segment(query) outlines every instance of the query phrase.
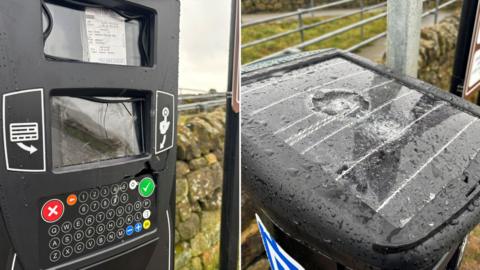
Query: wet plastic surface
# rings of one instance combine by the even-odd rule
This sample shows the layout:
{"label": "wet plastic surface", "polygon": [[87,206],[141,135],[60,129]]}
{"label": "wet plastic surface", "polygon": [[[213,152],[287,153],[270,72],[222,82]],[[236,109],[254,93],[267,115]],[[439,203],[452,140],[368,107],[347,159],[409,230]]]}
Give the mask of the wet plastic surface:
{"label": "wet plastic surface", "polygon": [[[295,238],[323,251],[328,246],[352,248],[352,256],[361,256],[372,265],[388,265],[386,254],[416,250],[416,256],[423,257],[421,263],[406,253],[392,261],[408,261],[407,265],[427,265],[434,262],[458,241],[478,219],[478,209],[474,206],[478,191],[479,170],[477,153],[480,149],[480,123],[477,109],[428,85],[410,78],[401,78],[373,64],[348,54],[331,52],[321,55],[311,56],[244,74],[242,92],[242,137],[245,183],[246,187],[260,198],[259,202],[273,221]],[[447,224],[459,223],[458,217],[467,210],[476,216],[466,220],[456,232],[448,232]],[[433,236],[446,233],[443,246],[439,241],[435,250],[427,250]]]}

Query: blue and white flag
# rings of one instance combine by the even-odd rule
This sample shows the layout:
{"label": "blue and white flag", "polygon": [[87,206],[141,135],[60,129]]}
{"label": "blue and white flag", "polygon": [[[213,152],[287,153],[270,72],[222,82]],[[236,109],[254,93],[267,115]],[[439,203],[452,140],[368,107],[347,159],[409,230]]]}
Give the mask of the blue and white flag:
{"label": "blue and white flag", "polygon": [[256,218],[262,239],[269,261],[272,270],[304,270],[304,268],[288,254],[283,250],[281,246],[276,243],[269,233],[266,228],[257,214],[256,213]]}

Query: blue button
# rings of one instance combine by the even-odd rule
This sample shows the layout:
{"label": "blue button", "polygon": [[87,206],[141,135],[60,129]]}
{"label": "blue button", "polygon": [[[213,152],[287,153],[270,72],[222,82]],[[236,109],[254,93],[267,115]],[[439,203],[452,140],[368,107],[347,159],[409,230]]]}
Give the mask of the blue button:
{"label": "blue button", "polygon": [[129,236],[133,234],[134,230],[134,229],[131,225],[127,227],[125,231],[127,236]]}
{"label": "blue button", "polygon": [[135,232],[139,233],[140,232],[142,231],[142,224],[140,223],[136,223],[135,226]]}

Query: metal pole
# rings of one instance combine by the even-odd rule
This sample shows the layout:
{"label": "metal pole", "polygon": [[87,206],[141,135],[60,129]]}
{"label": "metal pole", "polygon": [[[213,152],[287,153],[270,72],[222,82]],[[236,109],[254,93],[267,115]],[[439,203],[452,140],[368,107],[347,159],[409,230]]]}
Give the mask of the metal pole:
{"label": "metal pole", "polygon": [[435,8],[434,23],[437,24],[439,15],[439,10],[440,0],[435,0]]}
{"label": "metal pole", "polygon": [[296,10],[298,11],[298,27],[300,35],[301,41],[302,42],[304,42],[304,34],[303,25],[302,10],[300,9]]}
{"label": "metal pole", "polygon": [[474,27],[476,15],[477,7],[479,3],[479,0],[470,0],[468,1],[463,1],[462,11],[460,19],[459,31],[458,32],[457,43],[455,55],[455,60],[452,73],[452,78],[450,92],[458,96],[462,96],[464,82],[471,43]]}
{"label": "metal pole", "polygon": [[409,75],[413,77],[417,77],[421,21],[422,9],[422,1],[418,0],[404,0],[400,1],[396,0],[387,0],[387,53],[386,62],[388,66],[399,73]]}
{"label": "metal pole", "polygon": [[[362,0],[360,0],[360,10],[361,8],[360,17],[361,22],[364,18],[364,1]],[[364,27],[362,24],[360,31],[361,40],[363,41],[364,39]]]}
{"label": "metal pole", "polygon": [[[227,95],[226,118],[225,129],[226,127],[224,154],[224,168],[221,218],[220,255],[219,270],[229,270],[238,269],[239,263],[240,213],[240,186],[239,182],[240,176],[239,166],[240,161],[239,138],[240,130],[239,113],[235,113],[233,106],[230,106],[232,99],[232,95]],[[239,85],[238,81],[239,71],[239,55],[235,53],[240,50],[240,0],[232,0],[231,20],[230,37],[230,48],[228,86],[227,92],[233,92]]]}

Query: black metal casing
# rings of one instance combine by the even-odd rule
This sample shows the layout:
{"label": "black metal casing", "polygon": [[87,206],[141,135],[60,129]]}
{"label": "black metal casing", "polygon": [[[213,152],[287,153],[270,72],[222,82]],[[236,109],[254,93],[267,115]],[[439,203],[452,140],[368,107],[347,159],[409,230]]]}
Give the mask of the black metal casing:
{"label": "black metal casing", "polygon": [[478,132],[480,111],[478,107],[419,80],[399,75],[385,67],[352,54],[330,49],[322,53],[307,53],[264,62],[245,68],[242,77],[242,174],[244,187],[257,204],[260,217],[274,237],[289,254],[307,269],[315,269],[315,253],[353,269],[432,269],[448,253],[459,245],[465,236],[480,221],[479,195],[480,163]]}
{"label": "black metal casing", "polygon": [[[70,261],[49,269],[78,269],[82,268],[107,269],[173,269],[175,198],[176,118],[172,119],[172,147],[165,151],[156,151],[155,138],[157,123],[157,90],[168,94],[173,100],[171,111],[176,114],[176,107],[178,76],[179,7],[178,0],[134,0],[130,1],[116,0],[92,0],[87,2],[110,8],[124,8],[129,5],[138,6],[152,11],[153,17],[151,48],[152,65],[142,67],[99,64],[95,63],[49,60],[44,56],[41,0],[8,0],[0,2],[0,94],[4,95],[31,89],[42,89],[44,113],[44,123],[43,132],[45,156],[45,170],[30,172],[7,169],[5,151],[1,151],[0,188],[0,269],[44,269],[39,258],[40,249],[47,248],[39,244],[39,229],[41,202],[43,198],[119,183],[143,174],[151,175],[156,184],[156,216],[152,216],[152,224],[157,224],[154,233],[124,241],[109,248],[100,250],[74,261]],[[144,140],[144,152],[139,156],[122,158],[57,169],[52,166],[52,147],[56,142],[52,141],[50,100],[53,95],[72,96],[125,96],[133,98],[142,97],[145,101],[145,120],[143,124]],[[19,109],[2,106],[3,110],[18,115],[34,106],[26,102]]]}

